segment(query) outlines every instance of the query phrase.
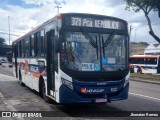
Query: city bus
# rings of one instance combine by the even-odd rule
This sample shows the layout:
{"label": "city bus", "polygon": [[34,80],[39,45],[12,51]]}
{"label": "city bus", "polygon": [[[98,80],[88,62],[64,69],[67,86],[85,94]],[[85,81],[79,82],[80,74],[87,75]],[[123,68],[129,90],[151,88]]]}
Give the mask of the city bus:
{"label": "city bus", "polygon": [[124,100],[128,98],[129,82],[130,73],[128,59],[129,61],[129,39],[127,22],[123,20],[118,18],[100,15],[91,14],[73,13],[61,13],[36,28],[23,36],[19,38],[12,43],[13,55],[13,72],[15,76],[19,79],[20,85],[25,85],[34,90],[40,93],[46,102],[53,100],[59,104],[88,103],[105,103],[120,100]]}
{"label": "city bus", "polygon": [[156,55],[133,55],[132,57],[131,55],[129,60],[130,66],[130,72],[133,73],[140,73],[140,74],[144,73],[148,73],[155,74],[160,73],[160,56]]}

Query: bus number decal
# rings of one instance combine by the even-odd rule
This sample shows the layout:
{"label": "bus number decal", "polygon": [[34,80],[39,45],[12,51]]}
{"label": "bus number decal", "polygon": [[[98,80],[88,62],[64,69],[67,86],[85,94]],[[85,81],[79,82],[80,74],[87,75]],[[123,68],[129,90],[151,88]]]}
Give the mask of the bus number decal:
{"label": "bus number decal", "polygon": [[71,17],[71,26],[75,26],[90,27],[100,28],[111,29],[119,29],[120,27],[120,23],[116,21],[112,20],[102,19],[104,20],[99,20],[91,18],[85,18],[75,17]]}

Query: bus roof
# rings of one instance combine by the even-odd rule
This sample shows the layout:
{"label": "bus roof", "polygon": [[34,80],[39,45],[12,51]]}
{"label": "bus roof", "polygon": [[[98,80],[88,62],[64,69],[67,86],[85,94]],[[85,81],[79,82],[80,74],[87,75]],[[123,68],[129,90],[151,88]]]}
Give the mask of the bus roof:
{"label": "bus roof", "polygon": [[13,43],[14,43],[22,39],[23,38],[27,37],[27,35],[29,35],[34,32],[35,32],[42,27],[46,25],[46,24],[51,22],[51,20],[52,22],[55,17],[59,18],[57,19],[62,18],[62,16],[72,15],[75,16],[88,16],[88,17],[92,16],[96,16],[102,18],[100,17],[104,17],[112,19],[116,19],[120,21],[122,21],[126,23],[128,25],[127,21],[126,21],[122,19],[110,16],[96,14],[92,14],[80,13],[61,13],[59,14],[45,22],[36,27],[32,30],[22,36],[21,36],[12,42]]}
{"label": "bus roof", "polygon": [[47,21],[39,25],[32,30],[21,36],[12,42],[13,43],[14,43],[18,41],[22,38],[24,38],[31,33],[35,32],[36,31],[43,26],[48,23],[52,21],[54,19],[52,18]]}

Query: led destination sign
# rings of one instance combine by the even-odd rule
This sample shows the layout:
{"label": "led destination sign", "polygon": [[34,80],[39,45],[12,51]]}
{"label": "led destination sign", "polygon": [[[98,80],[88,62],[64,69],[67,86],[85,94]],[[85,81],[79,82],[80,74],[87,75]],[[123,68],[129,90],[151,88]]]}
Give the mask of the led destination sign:
{"label": "led destination sign", "polygon": [[100,19],[88,18],[74,17],[70,17],[70,22],[69,21],[69,20],[66,21],[70,23],[69,25],[72,26],[87,27],[101,28],[110,29],[124,29],[124,24],[122,22],[114,20],[108,19]]}

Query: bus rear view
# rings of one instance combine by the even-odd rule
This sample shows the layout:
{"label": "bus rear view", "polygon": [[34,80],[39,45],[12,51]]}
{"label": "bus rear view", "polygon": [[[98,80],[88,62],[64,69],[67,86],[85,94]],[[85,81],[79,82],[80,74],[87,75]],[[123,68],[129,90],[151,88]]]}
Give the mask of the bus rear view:
{"label": "bus rear view", "polygon": [[129,85],[129,75],[130,77],[128,62],[129,40],[128,36],[127,23],[123,20],[111,17],[97,15],[79,14],[61,14],[62,24],[60,32],[60,44],[61,48],[60,53],[60,71],[62,84],[60,88],[60,94],[59,98],[61,103],[95,103],[108,102],[127,99],[128,95]]}

